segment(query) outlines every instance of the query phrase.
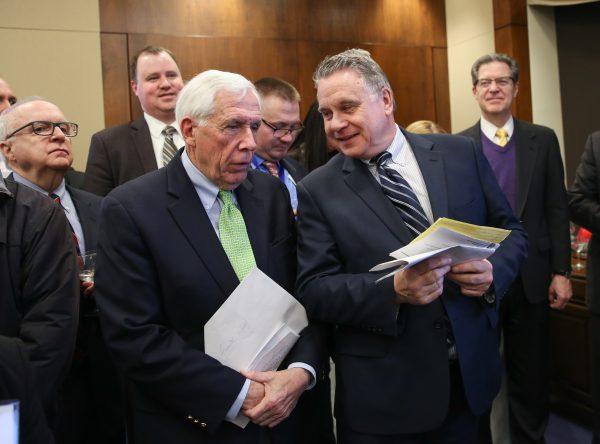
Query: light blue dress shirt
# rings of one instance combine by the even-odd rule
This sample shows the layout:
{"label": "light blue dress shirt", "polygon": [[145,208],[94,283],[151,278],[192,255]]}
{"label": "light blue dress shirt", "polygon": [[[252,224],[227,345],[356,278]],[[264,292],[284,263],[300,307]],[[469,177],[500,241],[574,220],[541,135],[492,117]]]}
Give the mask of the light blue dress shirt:
{"label": "light blue dress shirt", "polygon": [[[276,162],[277,168],[278,166],[279,178],[284,184],[288,190],[290,197],[291,201],[291,205],[295,214],[297,210],[298,202],[296,187],[296,183],[288,171],[282,166],[280,162]],[[264,159],[255,153],[251,162],[252,168],[256,169],[265,173],[270,174],[267,168],[263,163]]]}
{"label": "light blue dress shirt", "polygon": [[[220,238],[218,223],[221,210],[222,203],[218,196],[219,188],[206,177],[191,161],[185,149],[181,157],[183,166],[195,189],[214,229],[216,234]],[[238,396],[225,416],[225,420],[232,422],[236,418],[243,404],[250,386],[250,380],[247,378]],[[307,390],[312,388],[316,383],[316,373],[313,367],[304,363],[296,362],[290,364],[287,368],[303,368],[311,374],[312,378]],[[235,194],[236,193],[232,193],[233,202],[239,208]]]}

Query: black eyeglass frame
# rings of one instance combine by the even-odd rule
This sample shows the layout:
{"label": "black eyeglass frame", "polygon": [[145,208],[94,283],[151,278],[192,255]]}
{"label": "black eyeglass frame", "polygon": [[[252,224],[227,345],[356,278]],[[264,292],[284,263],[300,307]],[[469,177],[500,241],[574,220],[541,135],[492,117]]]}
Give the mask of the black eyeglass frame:
{"label": "black eyeglass frame", "polygon": [[[270,128],[273,132],[274,136],[278,137],[279,138],[284,137],[289,134],[294,134],[292,135],[297,136],[304,128],[304,126],[300,121],[299,126],[293,129],[291,128],[278,128],[264,119],[261,119],[262,122]],[[281,135],[278,135],[274,134],[278,131],[285,131],[285,134]]]}
{"label": "black eyeglass frame", "polygon": [[[78,132],[78,124],[73,122],[60,122],[38,121],[33,121],[17,129],[7,136],[6,136],[5,140],[7,140],[14,135],[20,131],[30,126],[31,126],[34,134],[41,136],[48,136],[54,133],[56,126],[60,129],[66,137],[73,137],[77,136]],[[50,132],[41,132],[41,130],[36,131],[36,128],[33,126],[38,123],[52,125],[52,128]],[[65,124],[72,125],[74,126],[74,135],[69,135],[59,126]]]}

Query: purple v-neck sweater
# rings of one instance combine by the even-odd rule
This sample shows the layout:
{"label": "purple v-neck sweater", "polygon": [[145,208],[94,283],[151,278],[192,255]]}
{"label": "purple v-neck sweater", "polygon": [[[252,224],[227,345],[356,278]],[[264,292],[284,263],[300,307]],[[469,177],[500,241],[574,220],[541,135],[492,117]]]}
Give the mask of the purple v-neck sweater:
{"label": "purple v-neck sweater", "polygon": [[501,147],[485,136],[482,131],[481,136],[483,152],[491,166],[498,182],[513,210],[516,211],[516,145],[514,133],[505,147]]}

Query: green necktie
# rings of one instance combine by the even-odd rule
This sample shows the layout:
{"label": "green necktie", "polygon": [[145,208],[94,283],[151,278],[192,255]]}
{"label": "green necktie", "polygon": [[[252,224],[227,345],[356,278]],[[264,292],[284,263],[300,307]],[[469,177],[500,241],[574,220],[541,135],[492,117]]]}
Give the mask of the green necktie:
{"label": "green necktie", "polygon": [[218,195],[223,204],[219,218],[219,230],[221,243],[236,274],[241,282],[250,271],[254,268],[256,264],[252,249],[243,217],[240,211],[233,202],[232,197],[232,193],[229,191],[220,190]]}

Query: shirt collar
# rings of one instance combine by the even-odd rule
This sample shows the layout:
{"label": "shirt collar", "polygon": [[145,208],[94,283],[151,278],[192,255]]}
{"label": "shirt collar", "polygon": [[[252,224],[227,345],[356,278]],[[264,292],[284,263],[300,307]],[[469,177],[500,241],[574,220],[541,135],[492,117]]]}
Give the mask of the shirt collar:
{"label": "shirt collar", "polygon": [[[255,153],[254,154],[252,160],[252,166],[255,168],[257,168],[262,165],[265,161],[261,156]],[[278,162],[274,162],[279,168],[280,163]]]}
{"label": "shirt collar", "polygon": [[65,180],[63,179],[57,188],[53,191],[49,192],[40,187],[36,184],[30,181],[16,172],[12,172],[15,181],[46,195],[55,194],[62,200],[65,196],[66,190]]}
{"label": "shirt collar", "polygon": [[[386,149],[391,155],[391,159],[394,163],[403,164],[405,161],[406,154],[406,150],[403,149],[407,141],[403,133],[399,128],[397,124],[395,124],[396,128],[396,132],[394,138],[391,143]],[[372,162],[369,160],[362,160],[368,164]]]}
{"label": "shirt collar", "polygon": [[[482,115],[480,122],[480,127],[482,132],[488,139],[493,141],[495,137],[496,131],[500,128],[486,120]],[[507,122],[501,127],[506,130],[509,140],[512,136],[514,131],[514,121],[512,115]]]}
{"label": "shirt collar", "polygon": [[181,132],[179,126],[176,121],[169,124],[166,124],[150,115],[144,112],[144,117],[148,125],[151,135],[156,138],[157,137],[162,136],[162,132],[166,126],[171,126],[176,129],[177,133],[181,136]]}
{"label": "shirt collar", "polygon": [[200,198],[205,209],[208,210],[214,205],[218,195],[219,188],[206,177],[192,162],[187,153],[188,152],[184,148],[181,158],[182,163],[185,170]]}

